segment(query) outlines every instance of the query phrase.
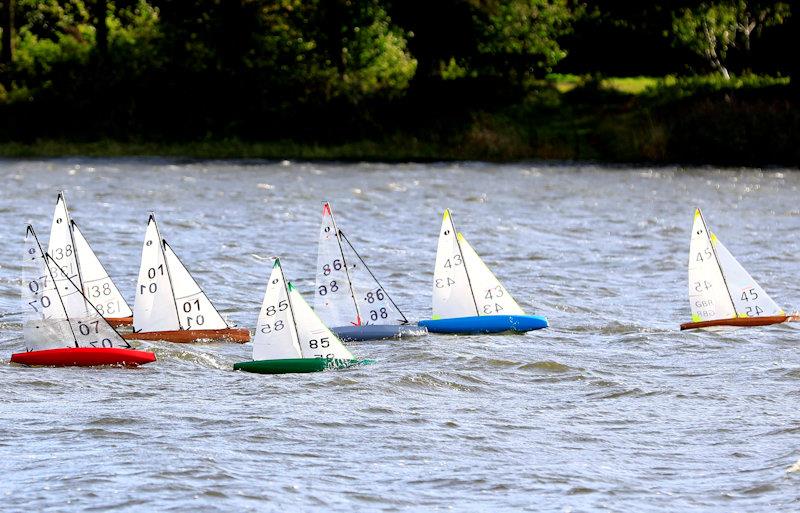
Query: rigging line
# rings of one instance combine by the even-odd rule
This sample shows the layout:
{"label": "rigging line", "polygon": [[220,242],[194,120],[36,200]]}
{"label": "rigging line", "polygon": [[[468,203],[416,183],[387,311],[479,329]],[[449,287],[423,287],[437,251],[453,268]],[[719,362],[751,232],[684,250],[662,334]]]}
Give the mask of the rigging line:
{"label": "rigging line", "polygon": [[[70,283],[78,292],[84,300],[85,305],[90,306],[93,311],[97,314],[98,318],[98,322],[101,322],[115,333],[119,339],[121,341],[128,347],[126,348],[131,348],[130,344],[122,338],[122,337],[113,326],[111,326],[108,322],[91,302],[85,294],[81,290],[76,287],[74,282],[59,267],[60,271],[64,276]],[[55,263],[52,257],[48,254],[44,255]]]}
{"label": "rigging line", "polygon": [[698,209],[703,226],[714,256],[716,264],[720,271],[727,294],[731,302],[736,318],[739,314],[734,301],[730,292],[730,289],[728,285],[724,270],[723,270],[721,265],[709,231],[701,211]]}
{"label": "rigging line", "polygon": [[72,246],[76,264],[76,272],[81,289],[82,291],[84,285],[79,258],[72,228],[72,220],[68,210],[66,200],[62,190],[59,194],[59,198],[63,203],[66,217],[65,221]]}
{"label": "rigging line", "polygon": [[[222,316],[210,300],[207,295],[199,284],[189,272],[185,265],[177,254],[164,239],[164,244],[169,247],[175,257],[178,261],[187,271],[187,272],[198,288],[203,296],[207,299],[209,304],[214,311],[223,321],[228,329],[230,326],[227,322]],[[181,298],[190,297],[191,296],[185,296]],[[174,288],[173,291],[173,297],[175,297],[174,294]],[[178,300],[177,296],[175,299]]]}
{"label": "rigging line", "polygon": [[363,259],[346,236],[343,231],[339,230],[338,233],[343,237],[345,241],[360,261],[364,267],[379,286],[382,290],[391,303],[400,314],[403,318],[403,324],[408,324],[408,321],[406,317],[397,305],[392,299],[386,290],[372,272]]}
{"label": "rigging line", "polygon": [[295,339],[297,343],[296,349],[299,349],[301,359],[305,357],[303,353],[303,346],[300,342],[299,331],[297,327],[296,320],[295,316],[293,312],[292,302],[289,291],[287,282],[284,275],[279,259],[278,260],[278,266],[280,270],[280,278],[283,283],[283,287],[286,293],[287,301],[289,309],[289,313],[291,317],[293,326],[295,333]]}
{"label": "rigging line", "polygon": [[[69,329],[72,334],[75,347],[80,347],[70,321],[69,320],[69,315],[60,293],[58,290],[58,286],[56,282],[51,269],[47,260],[48,254],[43,251],[40,243],[31,225],[28,225],[28,230],[33,237],[39,250],[41,257],[53,284],[56,293],[65,315]],[[61,268],[56,263],[56,267]]]}
{"label": "rigging line", "polygon": [[161,236],[155,217],[154,213],[150,213],[150,219],[154,223],[156,232],[159,249],[161,253],[170,287],[170,294],[173,300],[173,304],[175,308],[176,317],[180,330],[184,329],[180,319],[180,315],[175,298],[174,289],[164,248],[165,248],[166,242]]}
{"label": "rigging line", "polygon": [[335,219],[333,215],[332,210],[329,203],[326,203],[330,215],[335,237],[337,242],[343,265],[347,279],[352,301],[356,310],[358,325],[362,325],[362,319],[353,287],[352,281],[350,277],[346,260],[343,251],[340,238],[338,235],[339,231],[336,225]]}
{"label": "rigging line", "polygon": [[451,213],[448,217],[450,221],[453,234],[456,240],[457,245],[467,279],[470,292],[476,312],[477,317],[481,315],[477,303],[467,268],[466,261],[458,237],[458,233],[455,228],[454,224]]}

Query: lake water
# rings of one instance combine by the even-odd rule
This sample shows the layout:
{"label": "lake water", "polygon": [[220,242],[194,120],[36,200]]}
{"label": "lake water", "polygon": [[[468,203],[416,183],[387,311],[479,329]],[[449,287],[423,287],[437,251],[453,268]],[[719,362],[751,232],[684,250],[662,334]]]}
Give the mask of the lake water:
{"label": "lake water", "polygon": [[[701,206],[711,229],[786,310],[800,308],[800,172],[783,170],[649,169],[573,166],[466,164],[351,164],[65,159],[0,163],[0,511],[514,511],[800,511],[800,472],[786,472],[800,457],[800,327],[788,325],[714,333],[677,331],[690,317],[685,272],[693,208]],[[280,255],[285,273],[306,295],[312,292],[322,200],[331,200],[339,224],[410,319],[429,318],[433,264],[442,209],[450,206],[457,226],[527,312],[548,316],[552,328],[522,335],[430,336],[399,341],[349,344],[355,355],[377,360],[372,366],[316,374],[269,376],[232,372],[232,363],[251,358],[251,345],[140,343],[156,352],[159,361],[138,369],[25,368],[7,363],[11,353],[22,349],[18,275],[25,223],[30,222],[46,240],[58,189],[65,190],[72,215],[123,292],[132,300],[148,210],[156,210],[162,233],[224,315],[238,325],[254,327],[273,257]]]}

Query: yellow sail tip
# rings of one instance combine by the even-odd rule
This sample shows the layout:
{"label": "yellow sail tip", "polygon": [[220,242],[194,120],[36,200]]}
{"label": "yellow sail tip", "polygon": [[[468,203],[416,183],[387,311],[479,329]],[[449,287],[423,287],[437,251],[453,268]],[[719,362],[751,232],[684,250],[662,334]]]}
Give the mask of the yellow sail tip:
{"label": "yellow sail tip", "polygon": [[457,238],[459,241],[463,241],[464,239],[464,238],[461,232],[458,232],[457,234]]}
{"label": "yellow sail tip", "polygon": [[694,217],[696,218],[700,216],[701,216],[701,212],[699,208],[696,208],[695,211]]}
{"label": "yellow sail tip", "polygon": [[445,209],[443,215],[443,220],[447,220],[450,216],[450,214],[449,209]]}
{"label": "yellow sail tip", "polygon": [[710,236],[712,243],[716,244],[719,242],[715,234],[716,233],[711,232]]}

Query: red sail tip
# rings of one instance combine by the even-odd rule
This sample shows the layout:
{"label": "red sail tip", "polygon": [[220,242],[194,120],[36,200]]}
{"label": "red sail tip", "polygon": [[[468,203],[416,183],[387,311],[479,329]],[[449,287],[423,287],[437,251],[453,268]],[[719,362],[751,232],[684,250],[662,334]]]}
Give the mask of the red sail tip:
{"label": "red sail tip", "polygon": [[330,207],[328,202],[325,202],[323,206],[323,216],[327,215],[331,215],[331,212]]}

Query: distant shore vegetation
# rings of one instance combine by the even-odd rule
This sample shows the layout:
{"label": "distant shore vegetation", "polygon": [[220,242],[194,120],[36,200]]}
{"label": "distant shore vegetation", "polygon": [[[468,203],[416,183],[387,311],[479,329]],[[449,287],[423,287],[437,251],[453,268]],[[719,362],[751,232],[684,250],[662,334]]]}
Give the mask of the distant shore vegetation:
{"label": "distant shore vegetation", "polygon": [[547,0],[402,0],[115,0],[0,0],[0,155],[14,157],[77,155],[155,155],[209,158],[290,158],[388,161],[474,159],[499,161],[541,159],[742,165],[800,165],[800,97],[797,82],[800,8],[794,3],[745,0],[642,2]]}

